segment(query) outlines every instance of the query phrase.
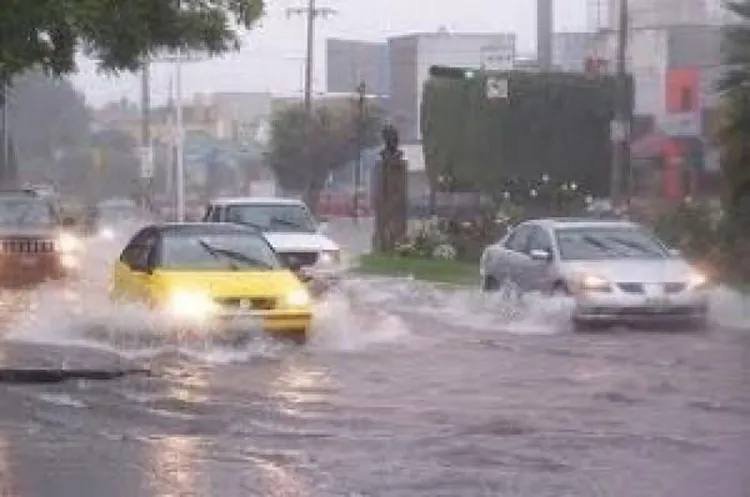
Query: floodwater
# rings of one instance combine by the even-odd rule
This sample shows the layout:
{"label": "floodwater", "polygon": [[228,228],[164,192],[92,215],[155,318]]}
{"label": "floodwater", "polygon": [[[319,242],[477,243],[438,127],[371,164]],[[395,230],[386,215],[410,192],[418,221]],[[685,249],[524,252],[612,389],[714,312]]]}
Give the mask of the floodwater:
{"label": "floodwater", "polygon": [[[710,332],[612,330],[605,333],[575,334],[568,327],[569,302],[530,297],[521,307],[468,290],[442,288],[405,279],[346,279],[340,291],[320,303],[310,344],[303,346],[280,343],[259,335],[241,346],[205,339],[168,339],[160,331],[160,318],[140,308],[114,308],[106,298],[108,268],[122,242],[93,242],[89,265],[79,283],[3,295],[4,326],[0,336],[0,364],[6,367],[148,368],[152,373],[105,381],[80,380],[48,385],[0,384],[0,495],[57,497],[208,496],[326,497],[331,496],[686,497],[750,497],[747,469],[750,458],[750,300],[718,289],[712,311],[715,324]],[[361,226],[334,228],[337,237],[350,242],[352,251],[370,237]]]}

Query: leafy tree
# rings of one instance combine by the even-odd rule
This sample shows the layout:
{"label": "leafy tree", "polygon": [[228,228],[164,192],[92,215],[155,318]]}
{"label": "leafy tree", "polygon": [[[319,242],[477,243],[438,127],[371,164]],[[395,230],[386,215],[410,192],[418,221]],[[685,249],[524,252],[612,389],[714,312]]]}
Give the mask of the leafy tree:
{"label": "leafy tree", "polygon": [[34,67],[41,67],[44,71],[58,75],[76,71],[75,57],[80,50],[100,62],[101,67],[106,70],[133,70],[138,68],[144,55],[163,47],[205,50],[210,54],[219,54],[239,46],[239,34],[234,28],[235,23],[245,28],[251,27],[263,14],[264,0],[73,0],[0,0],[0,83],[8,82],[14,76]]}
{"label": "leafy tree", "polygon": [[[275,172],[282,188],[303,193],[310,206],[315,209],[318,196],[331,172],[343,166],[357,156],[359,116],[351,102],[340,102],[317,106],[309,120],[303,105],[297,104],[280,110],[273,116],[271,124],[271,136],[267,159],[270,166]],[[382,111],[373,107],[366,107],[362,124],[362,149],[368,148],[377,144],[380,139],[381,119]]]}
{"label": "leafy tree", "polygon": [[719,87],[722,92],[722,123],[719,135],[722,147],[722,173],[724,180],[723,210],[724,214],[723,232],[726,252],[725,257],[732,266],[731,274],[750,282],[750,260],[746,257],[750,246],[750,25],[750,0],[728,2],[727,7],[745,22],[727,28],[724,47],[723,62],[727,69]]}
{"label": "leafy tree", "polygon": [[[0,0],[0,87],[17,86],[16,77],[31,69],[40,69],[45,73],[59,76],[76,71],[76,55],[81,52],[99,61],[100,67],[107,71],[134,70],[140,66],[145,56],[160,49],[181,47],[205,51],[211,56],[239,47],[239,32],[234,29],[236,25],[249,29],[261,17],[264,7],[263,0],[48,0]],[[11,167],[2,164],[3,180],[12,175]],[[5,106],[5,92],[0,92],[0,107]]]}

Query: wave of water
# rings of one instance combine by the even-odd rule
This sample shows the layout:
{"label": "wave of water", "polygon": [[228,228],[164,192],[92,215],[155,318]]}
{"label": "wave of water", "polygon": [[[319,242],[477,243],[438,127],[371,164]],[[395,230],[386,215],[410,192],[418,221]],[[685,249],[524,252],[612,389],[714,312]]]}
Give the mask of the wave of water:
{"label": "wave of water", "polygon": [[[208,330],[200,337],[166,336],[164,316],[137,305],[114,305],[108,298],[112,264],[136,226],[125,226],[114,240],[90,239],[87,243],[86,263],[77,281],[60,284],[47,284],[30,293],[6,292],[1,299],[7,325],[0,335],[4,340],[93,348],[131,359],[151,359],[167,354],[176,354],[211,363],[243,362],[258,357],[277,357],[290,349],[290,345],[272,339],[258,331],[241,344],[225,343]],[[523,334],[549,334],[567,331],[572,304],[569,300],[529,295],[518,303],[503,296],[483,294],[476,289],[461,289],[439,286],[407,279],[374,278],[345,280],[340,290],[333,293],[318,304],[307,350],[319,352],[332,351],[356,351],[379,345],[405,341],[424,333],[416,316],[423,316],[455,328]],[[750,328],[750,300],[726,289],[718,289],[712,300],[712,320],[720,325]]]}

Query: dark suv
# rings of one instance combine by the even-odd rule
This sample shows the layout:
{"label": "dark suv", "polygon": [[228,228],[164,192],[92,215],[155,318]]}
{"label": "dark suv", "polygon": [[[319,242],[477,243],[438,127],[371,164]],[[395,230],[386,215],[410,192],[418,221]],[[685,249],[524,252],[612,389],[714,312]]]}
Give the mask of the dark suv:
{"label": "dark suv", "polygon": [[79,239],[69,230],[75,223],[70,219],[63,219],[54,201],[47,199],[30,190],[0,191],[0,284],[4,286],[15,286],[39,283],[49,279],[61,279],[70,274],[76,269],[78,262]]}

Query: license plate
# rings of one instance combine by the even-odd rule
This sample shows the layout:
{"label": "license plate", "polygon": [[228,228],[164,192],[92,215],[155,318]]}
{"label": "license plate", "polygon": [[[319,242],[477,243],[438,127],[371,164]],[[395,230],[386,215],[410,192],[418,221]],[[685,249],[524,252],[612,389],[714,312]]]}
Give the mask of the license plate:
{"label": "license plate", "polygon": [[34,256],[21,256],[19,261],[21,266],[26,267],[32,267],[37,265],[38,263],[38,258]]}
{"label": "license plate", "polygon": [[669,298],[665,297],[650,297],[646,299],[646,303],[649,305],[656,305],[663,306],[671,304]]}

